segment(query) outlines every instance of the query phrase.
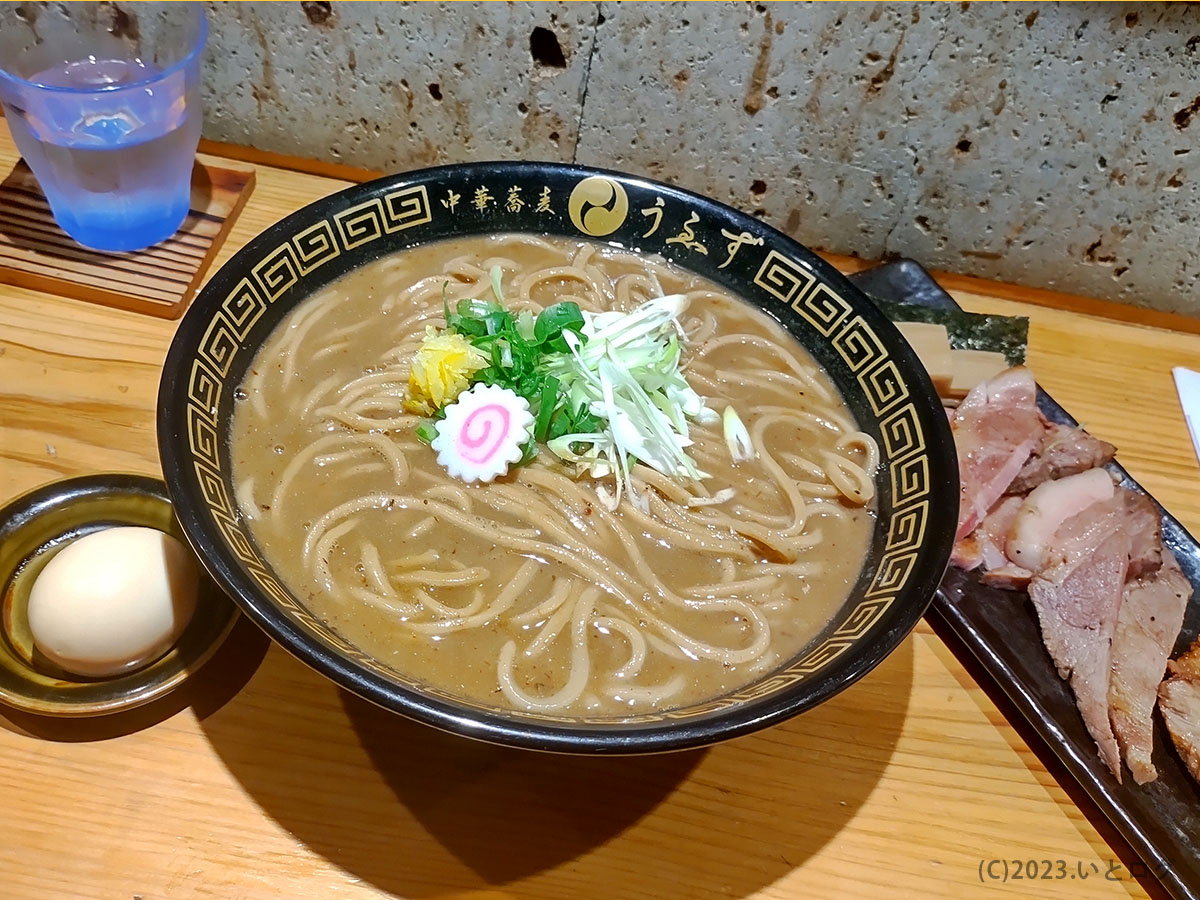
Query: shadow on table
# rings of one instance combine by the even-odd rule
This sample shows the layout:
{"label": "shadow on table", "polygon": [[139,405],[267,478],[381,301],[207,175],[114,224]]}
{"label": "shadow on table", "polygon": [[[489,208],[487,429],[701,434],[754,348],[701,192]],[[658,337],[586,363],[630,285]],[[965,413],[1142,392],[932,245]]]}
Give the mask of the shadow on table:
{"label": "shadow on table", "polygon": [[270,639],[245,617],[239,617],[228,637],[211,659],[172,692],[146,705],[125,711],[94,717],[60,717],[32,714],[0,705],[0,728],[55,742],[87,742],[111,739],[134,733],[159,723],[190,707],[198,719],[206,719],[239,693],[251,678],[266,654]]}
{"label": "shadow on table", "polygon": [[[1170,900],[1171,894],[1153,873],[1154,866],[1144,864],[1139,855],[1064,764],[1054,749],[1026,718],[945,620],[940,615],[931,615],[926,618],[935,633],[962,666],[962,674],[951,670],[965,688],[978,686],[997,710],[1010,728],[999,731],[1016,753],[1030,750],[1082,815],[1069,817],[1081,836],[1090,842],[1093,838],[1090,828],[1094,829],[1124,868],[1122,877],[1137,882],[1151,900]],[[984,715],[989,715],[991,711],[977,700]],[[1158,751],[1165,750],[1159,743]]]}
{"label": "shadow on table", "polygon": [[202,724],[216,752],[247,792],[283,829],[350,874],[395,895],[419,897],[526,882],[516,893],[611,898],[646,892],[680,898],[751,894],[791,872],[838,834],[871,794],[892,755],[906,714],[912,681],[913,649],[910,639],[867,679],[812,711],[770,730],[705,750],[642,757],[588,758],[509,750],[449,735],[384,711],[338,689],[281,652],[270,652],[257,676],[235,701]]}

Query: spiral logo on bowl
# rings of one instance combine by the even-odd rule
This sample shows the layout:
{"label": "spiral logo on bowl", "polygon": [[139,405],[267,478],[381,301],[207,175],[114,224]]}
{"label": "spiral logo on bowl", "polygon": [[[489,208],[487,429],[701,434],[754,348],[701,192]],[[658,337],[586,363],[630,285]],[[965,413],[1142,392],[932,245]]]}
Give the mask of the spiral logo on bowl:
{"label": "spiral logo on bowl", "polygon": [[628,199],[624,189],[616,180],[602,176],[590,176],[579,182],[572,191],[568,201],[568,210],[571,222],[583,233],[595,237],[605,236],[617,230],[626,219],[628,212]]}

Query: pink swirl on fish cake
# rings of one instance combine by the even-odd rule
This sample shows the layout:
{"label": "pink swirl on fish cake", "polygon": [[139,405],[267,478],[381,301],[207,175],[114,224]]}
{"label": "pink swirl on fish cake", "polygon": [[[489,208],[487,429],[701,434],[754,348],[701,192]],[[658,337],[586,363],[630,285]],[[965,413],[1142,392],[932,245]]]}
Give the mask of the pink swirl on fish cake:
{"label": "pink swirl on fish cake", "polygon": [[487,403],[472,410],[465,418],[456,436],[456,449],[463,458],[473,464],[482,464],[491,460],[503,446],[511,431],[511,414],[508,408],[499,403]]}

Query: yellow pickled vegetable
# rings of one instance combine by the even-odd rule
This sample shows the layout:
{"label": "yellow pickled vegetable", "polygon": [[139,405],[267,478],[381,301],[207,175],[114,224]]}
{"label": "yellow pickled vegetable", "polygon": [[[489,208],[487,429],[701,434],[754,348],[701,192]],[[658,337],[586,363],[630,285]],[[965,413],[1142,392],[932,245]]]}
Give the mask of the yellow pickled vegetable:
{"label": "yellow pickled vegetable", "polygon": [[457,399],[458,395],[469,387],[471,375],[490,364],[489,360],[461,335],[453,333],[440,333],[428,326],[426,336],[412,361],[409,383],[409,395],[404,404],[406,411],[427,416]]}

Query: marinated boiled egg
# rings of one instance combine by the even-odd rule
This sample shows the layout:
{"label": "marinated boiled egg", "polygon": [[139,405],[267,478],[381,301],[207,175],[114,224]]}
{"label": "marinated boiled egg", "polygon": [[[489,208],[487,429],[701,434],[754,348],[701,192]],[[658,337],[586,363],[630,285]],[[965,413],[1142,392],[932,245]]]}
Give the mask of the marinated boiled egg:
{"label": "marinated boiled egg", "polygon": [[81,537],[60,550],[38,574],[29,594],[28,619],[34,644],[48,659],[68,672],[93,677],[121,675],[153,662],[172,646],[191,619],[196,603],[198,572],[191,552],[172,536],[148,527],[113,527]]}

